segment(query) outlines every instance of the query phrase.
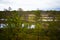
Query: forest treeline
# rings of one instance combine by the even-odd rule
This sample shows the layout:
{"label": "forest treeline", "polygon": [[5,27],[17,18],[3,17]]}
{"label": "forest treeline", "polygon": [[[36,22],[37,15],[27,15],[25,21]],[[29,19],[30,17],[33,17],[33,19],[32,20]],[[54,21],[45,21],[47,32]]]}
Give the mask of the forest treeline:
{"label": "forest treeline", "polygon": [[[5,26],[3,28],[0,28],[0,40],[60,40],[60,11],[40,11],[40,10],[35,10],[35,11],[0,11],[0,24],[5,24]],[[31,25],[35,25],[35,27],[34,28],[31,28]],[[46,19],[47,21],[42,21],[43,19]],[[22,24],[24,24],[24,27],[22,27]],[[48,21],[49,20],[52,19],[52,21]],[[47,17],[47,18],[44,18],[44,17]],[[32,19],[33,21],[31,21]],[[32,15],[29,14],[32,14]],[[33,15],[33,14],[35,14]],[[33,16],[31,17],[31,16]],[[29,16],[28,15],[29,15]],[[35,16],[34,16],[35,15]],[[45,15],[46,15],[46,16]],[[30,20],[30,21],[29,21]]]}

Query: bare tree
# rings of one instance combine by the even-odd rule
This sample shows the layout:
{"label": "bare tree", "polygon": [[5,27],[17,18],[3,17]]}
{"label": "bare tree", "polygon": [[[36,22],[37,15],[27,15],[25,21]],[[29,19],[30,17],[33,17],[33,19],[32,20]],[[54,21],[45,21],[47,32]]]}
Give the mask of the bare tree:
{"label": "bare tree", "polygon": [[23,9],[21,8],[19,8],[18,11],[23,11]]}
{"label": "bare tree", "polygon": [[13,8],[9,7],[8,10],[11,11],[12,9]]}

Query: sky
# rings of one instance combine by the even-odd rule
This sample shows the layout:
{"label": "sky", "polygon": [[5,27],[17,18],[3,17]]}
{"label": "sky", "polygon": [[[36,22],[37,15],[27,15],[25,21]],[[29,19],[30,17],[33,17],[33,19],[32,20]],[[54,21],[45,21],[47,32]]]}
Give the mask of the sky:
{"label": "sky", "polygon": [[11,7],[13,11],[14,10],[18,10],[18,8],[22,8],[24,10],[34,10],[38,9],[43,10],[60,10],[60,0],[0,0],[0,10],[8,9],[8,7]]}

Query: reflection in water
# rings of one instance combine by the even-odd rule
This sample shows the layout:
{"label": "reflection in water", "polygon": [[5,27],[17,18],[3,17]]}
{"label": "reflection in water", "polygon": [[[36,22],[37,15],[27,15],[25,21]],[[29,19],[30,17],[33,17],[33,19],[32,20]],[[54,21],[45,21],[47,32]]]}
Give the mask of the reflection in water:
{"label": "reflection in water", "polygon": [[35,25],[31,25],[31,28],[35,28]]}
{"label": "reflection in water", "polygon": [[22,27],[24,27],[24,24],[22,24]]}
{"label": "reflection in water", "polygon": [[3,24],[0,24],[0,28],[2,28],[7,25]]}
{"label": "reflection in water", "polygon": [[[33,24],[30,25],[28,24],[27,28],[35,28],[35,25]],[[5,24],[0,24],[0,28],[2,28],[7,25]],[[24,23],[23,25],[22,23],[22,27],[25,27]]]}
{"label": "reflection in water", "polygon": [[[35,25],[32,24],[30,27],[29,25],[26,27],[31,28],[35,28]],[[23,27],[26,25],[22,24],[22,28]]]}

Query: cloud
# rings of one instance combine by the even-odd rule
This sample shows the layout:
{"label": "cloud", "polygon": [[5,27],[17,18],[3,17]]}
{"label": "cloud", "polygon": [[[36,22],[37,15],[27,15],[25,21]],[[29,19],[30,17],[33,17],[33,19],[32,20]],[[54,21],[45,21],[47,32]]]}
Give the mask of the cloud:
{"label": "cloud", "polygon": [[38,8],[42,10],[48,10],[53,9],[57,10],[55,9],[60,8],[60,0],[1,0],[0,3],[0,7],[1,9],[9,7],[9,6],[13,8],[14,9],[23,8],[25,10],[33,10]]}

